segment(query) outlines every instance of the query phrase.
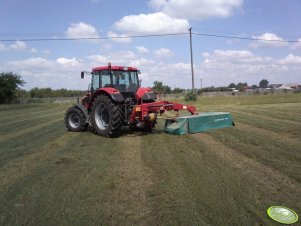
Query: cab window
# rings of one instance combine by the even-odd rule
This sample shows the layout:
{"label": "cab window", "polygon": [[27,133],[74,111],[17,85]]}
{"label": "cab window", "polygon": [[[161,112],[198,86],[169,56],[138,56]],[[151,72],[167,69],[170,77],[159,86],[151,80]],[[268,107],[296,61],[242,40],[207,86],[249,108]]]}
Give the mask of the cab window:
{"label": "cab window", "polygon": [[100,88],[99,72],[97,71],[95,72],[93,72],[92,77],[92,92],[93,92]]}
{"label": "cab window", "polygon": [[112,82],[111,84],[111,76],[109,71],[107,70],[103,70],[103,72],[102,70],[100,74],[101,80],[101,87],[106,87],[111,86]]}

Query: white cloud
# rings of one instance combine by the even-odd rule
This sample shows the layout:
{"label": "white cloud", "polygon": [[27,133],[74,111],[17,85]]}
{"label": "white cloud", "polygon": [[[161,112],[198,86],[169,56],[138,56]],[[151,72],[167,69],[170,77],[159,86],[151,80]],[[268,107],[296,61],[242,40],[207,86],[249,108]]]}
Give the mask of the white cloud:
{"label": "white cloud", "polygon": [[86,58],[90,60],[92,65],[95,66],[101,65],[105,65],[109,62],[107,58],[107,57],[100,55],[93,55],[89,56]]}
{"label": "white cloud", "polygon": [[107,42],[103,42],[101,46],[100,52],[101,51],[108,50],[112,48],[113,46],[111,43]]}
{"label": "white cloud", "polygon": [[46,49],[42,51],[44,52],[42,53],[47,54],[51,54],[51,50],[48,50]]}
{"label": "white cloud", "polygon": [[287,65],[292,65],[292,64],[301,66],[301,58],[300,56],[296,56],[292,54],[287,55],[284,59],[283,59],[279,61],[281,65],[282,64]]}
{"label": "white cloud", "polygon": [[9,47],[10,49],[19,50],[23,50],[27,49],[27,46],[25,42],[21,41],[16,41],[15,43],[10,45]]}
{"label": "white cloud", "polygon": [[112,65],[127,66],[133,66],[132,61],[137,60],[138,58],[134,52],[130,51],[117,51],[113,52],[111,51],[104,55],[93,55],[86,57],[92,62],[90,63],[91,67],[93,67],[102,65],[106,65],[110,62]]}
{"label": "white cloud", "polygon": [[5,46],[4,44],[0,43],[0,51],[12,51],[10,50],[17,51],[27,51],[31,53],[36,53],[37,51],[37,49],[35,48],[29,48],[25,42],[21,41],[15,41],[15,42],[9,45],[10,46]]}
{"label": "white cloud", "polygon": [[143,68],[152,67],[153,64],[154,66],[155,62],[155,61],[144,58],[135,58],[137,59],[132,59],[129,63],[129,65],[134,65],[134,66],[139,68],[139,69]]}
{"label": "white cloud", "polygon": [[173,63],[167,64],[169,63],[160,62],[158,63],[154,62],[153,64],[144,66],[141,69],[143,77],[142,78],[144,82],[143,84],[147,86],[152,86],[154,81],[162,81],[163,83],[172,87],[177,87],[190,88],[191,86],[191,67],[190,63],[185,63],[181,62]]}
{"label": "white cloud", "polygon": [[148,5],[152,8],[156,10],[161,10],[167,3],[167,1],[165,0],[150,0],[149,2],[148,0]]}
{"label": "white cloud", "polygon": [[[297,40],[298,42],[292,44],[291,48],[294,49],[301,49],[301,38],[300,38]],[[0,49],[1,51],[1,47]]]}
{"label": "white cloud", "polygon": [[253,53],[247,50],[225,50],[227,51],[221,50],[215,50],[214,53],[214,55],[219,57],[220,58],[224,59],[235,58],[240,59],[244,58],[248,58],[253,57]]}
{"label": "white cloud", "polygon": [[107,65],[110,61],[112,65],[127,66],[131,66],[140,68],[142,66],[149,66],[154,64],[154,61],[143,58],[137,57],[133,52],[129,51],[120,51],[116,52],[111,52],[111,54],[105,55],[92,55],[87,57],[87,58],[90,62],[90,68],[92,68],[98,66]]}
{"label": "white cloud", "polygon": [[257,36],[252,36],[252,38],[259,39],[261,39],[250,44],[250,47],[254,48],[269,47],[267,48],[276,47],[285,47],[289,45],[282,37],[280,37],[273,33],[264,33],[264,34]]}
{"label": "white cloud", "polygon": [[33,48],[31,48],[30,51],[30,53],[37,53],[38,52],[37,49]]}
{"label": "white cloud", "polygon": [[117,33],[110,31],[107,33],[107,37],[110,37],[112,41],[122,43],[129,43],[133,40],[132,39],[127,37],[127,35],[123,34],[118,35]]}
{"label": "white cloud", "polygon": [[61,57],[62,58],[58,58],[56,61],[58,64],[68,66],[75,66],[79,65],[79,61],[75,58],[68,59],[68,58]]}
{"label": "white cloud", "polygon": [[5,51],[6,50],[6,46],[0,42],[0,51]]}
{"label": "white cloud", "polygon": [[96,28],[89,24],[82,22],[78,22],[80,23],[72,23],[65,33],[66,34],[68,38],[75,38],[73,39],[80,38],[98,38],[99,36],[97,31]]}
{"label": "white cloud", "polygon": [[148,3],[153,9],[162,11],[164,13],[172,17],[179,18],[200,20],[203,19],[219,17],[220,18],[224,18],[233,15],[235,10],[241,10],[242,5],[244,0],[211,0],[213,1],[205,0],[150,0]]}
{"label": "white cloud", "polygon": [[264,57],[258,56],[247,50],[216,50],[211,53],[204,53],[203,56],[204,59],[201,65],[200,72],[204,82],[204,86],[227,86],[232,82],[236,83],[241,82],[247,82],[249,85],[254,84],[258,84],[260,80],[264,78],[268,79],[270,83],[282,83],[299,81],[301,57],[290,54],[281,60],[268,57]]}
{"label": "white cloud", "polygon": [[15,65],[20,65],[22,67],[47,67],[52,65],[51,61],[49,61],[43,58],[38,57],[36,58],[30,58],[25,60],[15,61],[10,62],[10,64]]}
{"label": "white cloud", "polygon": [[240,39],[236,38],[231,38],[233,39],[228,39],[226,42],[227,45],[233,45],[231,44],[236,45],[238,43],[240,43]]}
{"label": "white cloud", "polygon": [[149,51],[146,47],[142,46],[137,46],[135,47],[138,52],[141,53],[148,53]]}
{"label": "white cloud", "polygon": [[54,61],[39,57],[34,58],[30,58],[21,60],[4,62],[0,62],[0,67],[5,69],[7,72],[12,70],[22,76],[22,77],[26,82],[24,88],[29,89],[36,87],[66,88],[71,89],[83,89],[87,87],[89,81],[85,81],[83,82],[80,78],[80,71],[86,69],[84,65],[75,58],[68,59],[68,58],[61,57]]}
{"label": "white cloud", "polygon": [[118,21],[114,25],[117,30],[125,32],[127,34],[141,34],[145,35],[150,34],[164,34],[169,33],[186,32],[189,27],[189,22],[184,19],[176,19],[169,16],[161,12],[157,12],[159,13],[147,14],[131,15],[123,17]]}
{"label": "white cloud", "polygon": [[156,50],[155,49],[154,53],[156,57],[170,57],[174,55],[174,53],[169,49],[165,48],[161,48]]}
{"label": "white cloud", "polygon": [[[49,72],[57,69],[58,68],[56,62],[39,57],[35,57],[37,58],[30,58],[22,60],[12,61],[6,63],[6,65],[11,67],[15,67],[17,71],[20,70],[31,70],[37,74],[42,70],[49,71]],[[51,75],[54,76],[56,75]]]}

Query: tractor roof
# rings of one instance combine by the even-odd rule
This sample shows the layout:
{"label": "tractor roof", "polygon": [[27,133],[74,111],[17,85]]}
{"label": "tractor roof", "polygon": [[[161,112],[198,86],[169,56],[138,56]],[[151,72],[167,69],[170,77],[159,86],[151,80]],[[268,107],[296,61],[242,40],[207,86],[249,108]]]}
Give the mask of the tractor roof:
{"label": "tractor roof", "polygon": [[101,67],[96,67],[92,69],[93,73],[94,71],[109,70],[110,67],[111,69],[112,70],[117,70],[132,71],[138,71],[138,69],[134,67],[118,66],[99,66]]}

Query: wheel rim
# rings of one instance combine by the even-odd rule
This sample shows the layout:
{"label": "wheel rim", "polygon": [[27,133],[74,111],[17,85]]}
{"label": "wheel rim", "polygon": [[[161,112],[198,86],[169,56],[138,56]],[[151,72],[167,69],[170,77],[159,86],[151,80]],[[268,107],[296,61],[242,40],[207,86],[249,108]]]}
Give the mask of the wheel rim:
{"label": "wheel rim", "polygon": [[110,120],[109,110],[107,106],[105,104],[101,103],[96,107],[95,114],[95,120],[96,124],[99,129],[103,130],[107,128]]}
{"label": "wheel rim", "polygon": [[81,120],[78,114],[74,113],[70,114],[68,121],[70,126],[73,128],[78,128],[80,126]]}

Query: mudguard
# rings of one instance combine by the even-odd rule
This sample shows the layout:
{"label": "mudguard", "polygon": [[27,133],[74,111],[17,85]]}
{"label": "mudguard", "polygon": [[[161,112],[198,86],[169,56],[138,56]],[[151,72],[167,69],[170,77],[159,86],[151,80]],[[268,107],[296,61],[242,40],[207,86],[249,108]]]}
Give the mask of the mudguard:
{"label": "mudguard", "polygon": [[104,87],[106,88],[102,88],[96,91],[93,95],[92,99],[93,99],[100,94],[105,94],[111,97],[114,102],[120,103],[124,102],[124,98],[123,96],[117,89],[109,87]]}
{"label": "mudguard", "polygon": [[111,96],[111,97],[113,101],[120,103],[124,102],[124,98],[121,93],[114,93],[109,95]]}

